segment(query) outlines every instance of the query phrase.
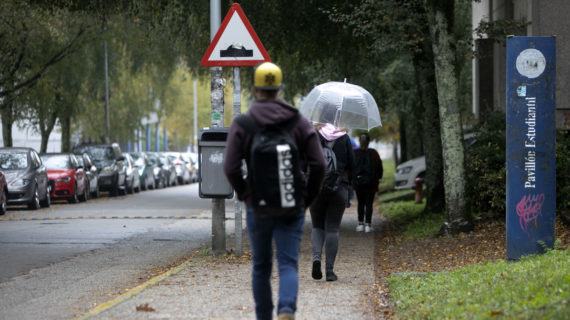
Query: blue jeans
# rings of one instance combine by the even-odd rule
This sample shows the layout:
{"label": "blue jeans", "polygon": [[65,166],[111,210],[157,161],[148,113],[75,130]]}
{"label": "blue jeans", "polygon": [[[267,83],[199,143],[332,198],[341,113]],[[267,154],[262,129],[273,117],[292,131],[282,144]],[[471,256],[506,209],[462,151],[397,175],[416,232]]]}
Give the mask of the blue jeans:
{"label": "blue jeans", "polygon": [[303,227],[305,216],[303,209],[295,216],[287,218],[260,217],[255,215],[252,208],[247,208],[247,225],[253,257],[252,268],[252,280],[253,294],[257,319],[272,319],[273,308],[272,293],[270,280],[272,269],[272,238],[275,242],[279,273],[279,294],[278,313],[292,313],[296,312],[296,306],[299,283],[298,276],[298,264],[301,240],[303,232]]}

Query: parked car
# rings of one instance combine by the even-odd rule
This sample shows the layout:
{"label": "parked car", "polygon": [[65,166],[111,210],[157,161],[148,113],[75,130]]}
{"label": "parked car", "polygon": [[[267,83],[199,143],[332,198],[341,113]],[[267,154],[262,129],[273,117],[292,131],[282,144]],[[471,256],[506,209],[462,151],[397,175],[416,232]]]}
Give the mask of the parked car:
{"label": "parked car", "polygon": [[126,194],[126,172],[124,162],[124,157],[118,144],[114,143],[112,144],[90,145],[85,145],[79,146],[74,149],[74,153],[77,154],[87,153],[90,157],[96,167],[98,172],[99,186],[100,190],[105,191],[109,191],[111,196],[122,195]]}
{"label": "parked car", "polygon": [[166,168],[162,162],[160,158],[158,153],[152,152],[147,152],[148,159],[149,163],[153,166],[153,171],[155,179],[155,188],[165,188],[168,184],[168,179],[170,172]]}
{"label": "parked car", "polygon": [[155,188],[155,180],[154,169],[156,165],[151,164],[146,154],[142,152],[133,152],[130,154],[134,162],[134,167],[138,170],[140,178],[140,186],[142,190],[147,190]]}
{"label": "parked car", "polygon": [[426,168],[425,156],[417,158],[404,162],[397,166],[395,176],[395,189],[407,189],[414,188],[416,178],[423,178],[425,174]]}
{"label": "parked car", "polygon": [[182,158],[185,162],[187,167],[190,174],[190,181],[193,182],[197,182],[198,180],[197,156],[195,161],[193,155],[192,157],[192,153],[182,153],[181,156]]}
{"label": "parked car", "polygon": [[90,185],[83,167],[79,163],[75,155],[66,153],[50,153],[46,154],[42,154],[41,158],[46,168],[51,188],[51,199],[63,199],[71,203],[85,202],[88,198],[90,193],[89,187]]}
{"label": "parked car", "polygon": [[160,163],[165,170],[166,168],[167,174],[167,186],[176,186],[177,182],[176,169],[174,164],[164,152],[160,152],[159,155],[159,159]]}
{"label": "parked car", "polygon": [[83,167],[87,177],[89,184],[90,196],[94,198],[100,197],[99,182],[97,169],[95,165],[94,166],[87,152],[80,155],[76,155],[76,159],[78,160],[79,165]]}
{"label": "parked car", "polygon": [[[425,174],[426,169],[426,165],[425,156],[421,156],[402,163],[396,167],[395,180],[395,189],[405,189],[414,188],[416,178],[423,178]],[[476,142],[476,137],[474,133],[468,133],[463,135],[463,140],[465,148],[468,148]]]}
{"label": "parked car", "polygon": [[8,204],[23,205],[27,205],[29,209],[36,210],[42,207],[49,207],[51,203],[47,171],[36,151],[30,148],[0,148],[0,170],[4,173],[8,188]]}
{"label": "parked car", "polygon": [[0,215],[6,214],[7,208],[8,194],[7,185],[4,173],[0,171]]}
{"label": "parked car", "polygon": [[134,162],[131,156],[127,153],[123,153],[125,160],[125,165],[127,185],[127,191],[131,194],[140,192],[141,187],[140,176],[138,169],[134,166]]}
{"label": "parked car", "polygon": [[182,156],[181,152],[167,152],[166,154],[169,160],[174,164],[175,168],[177,183],[181,185],[184,184],[189,184],[191,181],[191,174],[186,162]]}

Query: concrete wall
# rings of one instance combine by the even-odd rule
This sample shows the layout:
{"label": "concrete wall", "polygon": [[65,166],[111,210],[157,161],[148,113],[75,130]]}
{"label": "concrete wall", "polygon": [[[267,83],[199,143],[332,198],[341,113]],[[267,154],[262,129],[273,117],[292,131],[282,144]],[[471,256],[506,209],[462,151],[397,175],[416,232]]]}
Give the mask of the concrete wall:
{"label": "concrete wall", "polygon": [[557,40],[557,88],[556,93],[557,109],[557,127],[570,129],[570,94],[568,94],[568,88],[570,84],[570,22],[569,18],[570,12],[570,1],[566,0],[531,0],[532,2],[530,10],[533,16],[532,28],[530,28],[531,35],[542,36],[555,35]]}

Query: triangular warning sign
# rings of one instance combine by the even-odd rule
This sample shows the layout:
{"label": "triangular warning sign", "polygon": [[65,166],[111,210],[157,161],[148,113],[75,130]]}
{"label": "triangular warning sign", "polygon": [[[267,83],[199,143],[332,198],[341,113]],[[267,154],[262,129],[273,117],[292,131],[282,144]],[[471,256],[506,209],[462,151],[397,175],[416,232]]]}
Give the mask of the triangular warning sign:
{"label": "triangular warning sign", "polygon": [[201,61],[202,65],[207,67],[220,66],[254,66],[262,62],[271,61],[268,54],[241,7],[238,3],[234,3],[225,17],[222,23]]}

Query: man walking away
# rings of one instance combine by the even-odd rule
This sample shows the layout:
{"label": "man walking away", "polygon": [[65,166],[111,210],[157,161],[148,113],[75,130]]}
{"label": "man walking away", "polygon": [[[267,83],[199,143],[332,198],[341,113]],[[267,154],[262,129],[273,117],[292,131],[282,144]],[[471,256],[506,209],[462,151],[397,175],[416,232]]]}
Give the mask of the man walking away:
{"label": "man walking away", "polygon": [[360,136],[360,148],[355,151],[356,164],[355,177],[353,182],[355,191],[357,196],[358,206],[358,224],[355,231],[361,232],[364,231],[368,233],[373,231],[371,223],[375,195],[378,191],[379,182],[383,175],[383,168],[381,158],[376,150],[368,148],[370,141],[370,137],[366,132]]}
{"label": "man walking away", "polygon": [[[324,161],[317,135],[310,122],[299,114],[299,111],[277,97],[282,84],[282,70],[274,63],[263,63],[257,67],[254,73],[254,92],[255,98],[246,114],[236,118],[229,130],[224,168],[225,174],[236,192],[238,199],[245,201],[247,208],[247,226],[253,258],[252,265],[252,286],[257,319],[272,319],[274,305],[273,305],[270,281],[272,266],[272,241],[275,241],[279,275],[279,299],[277,309],[278,319],[293,319],[296,309],[298,289],[298,261],[306,207],[310,205],[318,193],[324,173]],[[243,179],[242,166],[243,158],[247,164],[247,178]]]}

